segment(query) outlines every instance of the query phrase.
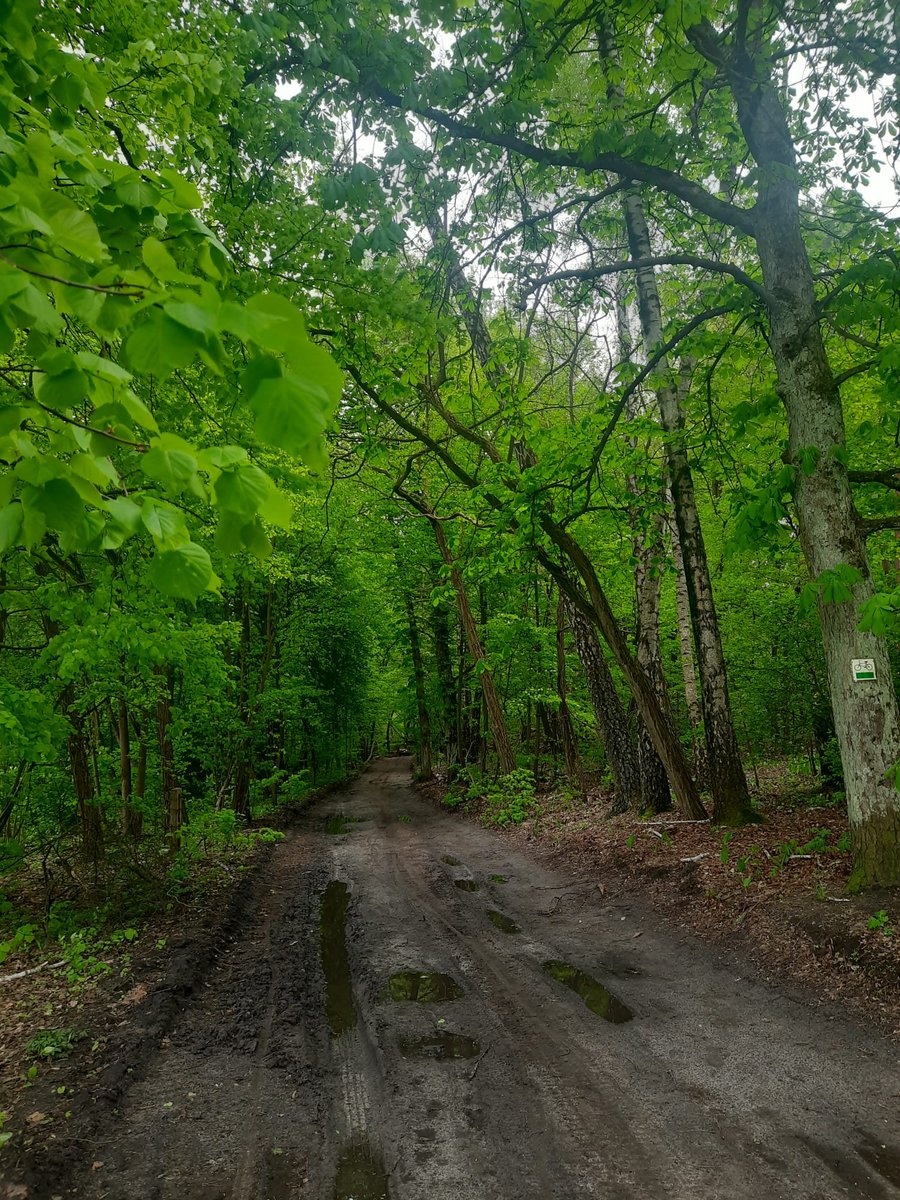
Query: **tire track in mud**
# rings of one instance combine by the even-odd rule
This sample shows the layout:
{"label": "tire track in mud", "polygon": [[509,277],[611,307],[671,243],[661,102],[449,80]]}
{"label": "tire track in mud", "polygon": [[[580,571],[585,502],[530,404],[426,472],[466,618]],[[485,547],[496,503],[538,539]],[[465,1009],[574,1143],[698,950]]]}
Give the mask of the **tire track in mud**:
{"label": "tire track in mud", "polygon": [[[29,1200],[62,1195],[91,1200],[605,1200],[837,1200],[843,1196],[896,1200],[898,1125],[889,1097],[896,1091],[895,1064],[881,1042],[800,1009],[778,993],[733,978],[693,943],[646,924],[634,942],[634,905],[599,902],[594,885],[533,862],[499,837],[434,810],[409,790],[408,761],[378,763],[340,796],[310,810],[254,880],[246,920],[184,1004],[180,1017],[85,1152],[84,1168],[56,1190],[34,1191]],[[603,1019],[604,995],[590,990],[607,982],[635,1016],[620,1026]],[[544,965],[557,959],[592,976],[551,978]],[[553,892],[584,897],[579,907],[546,902]]]}

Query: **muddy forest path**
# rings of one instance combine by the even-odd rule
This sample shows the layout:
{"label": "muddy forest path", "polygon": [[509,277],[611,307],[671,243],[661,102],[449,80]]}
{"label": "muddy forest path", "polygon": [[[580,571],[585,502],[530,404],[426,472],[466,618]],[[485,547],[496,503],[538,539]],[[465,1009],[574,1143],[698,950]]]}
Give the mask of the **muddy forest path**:
{"label": "muddy forest path", "polygon": [[549,870],[490,832],[434,809],[411,789],[408,758],[378,760],[353,786],[316,804],[274,852],[254,882],[252,917],[185,1004],[174,1026],[122,1097],[93,1154],[104,1165],[78,1173],[65,1194],[101,1200],[572,1200],[598,1196],[608,1200],[824,1200],[841,1196],[900,1197],[899,1073],[897,1049],[823,1009],[814,1010],[745,977],[692,938],[671,932],[633,902],[604,898],[595,881]]}

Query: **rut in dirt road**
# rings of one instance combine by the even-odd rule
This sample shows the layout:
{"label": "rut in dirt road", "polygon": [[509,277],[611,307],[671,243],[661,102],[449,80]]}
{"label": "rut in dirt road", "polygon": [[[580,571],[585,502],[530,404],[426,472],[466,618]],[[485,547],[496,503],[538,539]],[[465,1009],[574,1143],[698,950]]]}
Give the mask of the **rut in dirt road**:
{"label": "rut in dirt road", "polygon": [[485,830],[432,809],[410,787],[408,758],[377,761],[352,787],[316,806],[278,848],[256,881],[254,919],[220,958],[145,1071],[127,1091],[90,1163],[62,1194],[101,1200],[526,1200],[709,1200],[720,1197],[766,1200],[900,1197],[897,1052],[878,1038],[748,980],[692,939],[662,928],[635,903],[606,901],[594,881],[548,869]]}

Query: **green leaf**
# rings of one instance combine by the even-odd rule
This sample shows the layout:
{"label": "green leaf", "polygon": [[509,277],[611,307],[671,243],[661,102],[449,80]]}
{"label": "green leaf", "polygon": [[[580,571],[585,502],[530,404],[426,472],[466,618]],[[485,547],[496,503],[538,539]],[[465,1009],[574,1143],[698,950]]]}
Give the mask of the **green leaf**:
{"label": "green leaf", "polygon": [[256,515],[272,489],[271,482],[264,472],[251,463],[224,469],[215,481],[214,490],[218,507],[249,517]]}
{"label": "green leaf", "polygon": [[187,542],[175,548],[160,552],[151,560],[149,571],[151,580],[162,594],[179,599],[194,600],[213,585],[214,575],[209,555],[204,548],[193,542]]}
{"label": "green leaf", "polygon": [[187,328],[203,333],[215,333],[218,328],[217,313],[210,307],[205,307],[198,303],[170,302],[165,305],[165,312],[176,321]]}
{"label": "green leaf", "polygon": [[91,263],[103,261],[109,258],[109,254],[101,239],[96,225],[91,217],[86,213],[65,203],[57,212],[49,216],[49,224],[57,246],[77,257]]}
{"label": "green leaf", "polygon": [[145,239],[142,248],[142,257],[145,264],[161,282],[172,283],[172,282],[189,283],[194,282],[193,277],[187,274],[180,269],[171,253],[164,244],[155,237],[151,236]]}
{"label": "green leaf", "polygon": [[139,373],[155,375],[160,378],[165,378],[174,370],[189,364],[203,341],[196,334],[158,309],[153,309],[144,321],[133,330],[125,345],[125,356],[130,365]]}
{"label": "green leaf", "polygon": [[290,498],[283,493],[274,488],[260,506],[259,513],[260,517],[271,524],[283,529],[290,529],[293,521],[294,511]]}
{"label": "green leaf", "polygon": [[151,449],[144,454],[141,461],[144,473],[171,493],[178,494],[188,487],[196,474],[198,463],[191,445],[173,434],[164,434],[151,441]]}
{"label": "green leaf", "polygon": [[0,553],[5,553],[16,545],[22,528],[23,520],[23,508],[20,503],[14,502],[0,509]]}
{"label": "green leaf", "polygon": [[142,510],[140,506],[128,497],[116,497],[107,502],[107,508],[112,519],[130,535],[136,534],[142,525]]}
{"label": "green leaf", "polygon": [[158,547],[177,545],[189,540],[183,514],[177,509],[161,501],[149,497],[144,501],[141,511],[142,522]]}
{"label": "green leaf", "polygon": [[322,408],[322,394],[307,387],[303,381],[293,376],[284,375],[277,378],[262,380],[251,397],[251,407],[256,417],[255,432],[260,439],[289,453],[298,454],[312,463],[322,462],[321,439],[326,423]]}

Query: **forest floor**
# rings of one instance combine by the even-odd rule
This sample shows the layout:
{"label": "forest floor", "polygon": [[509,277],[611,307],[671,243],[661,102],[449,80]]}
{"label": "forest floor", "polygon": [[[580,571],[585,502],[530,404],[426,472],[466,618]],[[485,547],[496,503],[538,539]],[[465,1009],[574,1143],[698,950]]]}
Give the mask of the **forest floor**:
{"label": "forest floor", "polygon": [[238,883],[183,930],[175,954],[145,956],[139,939],[127,981],[107,979],[77,1016],[87,1034],[68,1057],[49,1065],[15,1101],[0,1169],[0,1197],[37,1200],[387,1200],[683,1200],[825,1200],[847,1196],[886,1200],[900,1196],[897,1047],[833,1003],[811,1004],[805,995],[761,974],[746,955],[678,928],[616,877],[521,832],[507,838],[443,812],[410,784],[410,759],[379,760],[350,787],[314,804]]}

